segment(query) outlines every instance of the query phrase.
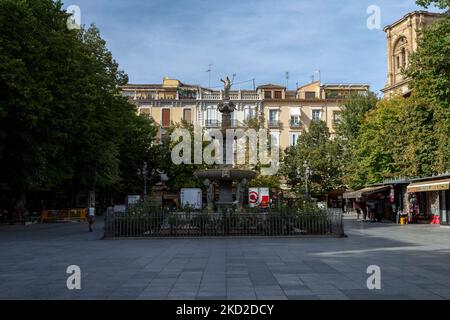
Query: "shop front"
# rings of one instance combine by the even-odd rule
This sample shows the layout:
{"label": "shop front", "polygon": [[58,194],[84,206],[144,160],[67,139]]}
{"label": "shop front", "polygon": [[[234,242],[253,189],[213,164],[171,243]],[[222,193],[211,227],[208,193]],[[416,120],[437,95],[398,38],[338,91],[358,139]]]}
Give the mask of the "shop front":
{"label": "shop front", "polygon": [[370,186],[356,191],[343,193],[343,197],[347,202],[347,208],[351,207],[358,213],[358,217],[362,216],[362,220],[378,221],[387,220],[395,220],[394,200],[391,185],[378,185],[376,186]]}
{"label": "shop front", "polygon": [[448,225],[450,221],[450,175],[444,175],[446,176],[441,176],[418,179],[412,180],[412,183],[407,187],[408,197],[408,218],[410,223],[426,223]]}

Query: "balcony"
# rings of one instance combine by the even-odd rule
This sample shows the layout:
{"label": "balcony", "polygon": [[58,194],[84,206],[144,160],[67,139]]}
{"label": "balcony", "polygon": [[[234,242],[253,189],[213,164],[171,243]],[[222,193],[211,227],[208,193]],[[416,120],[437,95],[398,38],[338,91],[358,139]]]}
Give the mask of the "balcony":
{"label": "balcony", "polygon": [[242,100],[260,100],[260,98],[258,94],[256,93],[243,93],[241,97]]}
{"label": "balcony", "polygon": [[291,120],[290,123],[290,128],[294,129],[298,129],[302,128],[302,123],[298,121],[295,121]]}
{"label": "balcony", "polygon": [[202,99],[203,100],[221,100],[221,94],[219,93],[213,93],[211,94],[203,94]]}
{"label": "balcony", "polygon": [[219,120],[213,119],[208,119],[206,120],[205,121],[205,127],[210,128],[220,128],[221,126],[221,122]]}
{"label": "balcony", "polygon": [[[251,101],[255,101],[260,100],[259,94],[257,93],[246,93],[248,92],[242,93],[238,93],[232,92],[234,93],[230,93],[229,98],[230,96],[230,100],[237,101],[242,100]],[[214,93],[203,94],[201,98],[201,100],[217,101],[220,101],[223,97],[220,92],[212,92]]]}
{"label": "balcony", "polygon": [[281,126],[281,122],[278,120],[269,120],[268,123],[268,127],[271,128],[280,128]]}

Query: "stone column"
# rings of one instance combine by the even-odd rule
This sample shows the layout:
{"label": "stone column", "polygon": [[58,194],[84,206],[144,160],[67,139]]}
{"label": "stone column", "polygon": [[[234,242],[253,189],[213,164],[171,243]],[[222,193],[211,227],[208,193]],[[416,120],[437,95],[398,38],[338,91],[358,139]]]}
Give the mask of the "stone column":
{"label": "stone column", "polygon": [[203,183],[206,187],[207,195],[207,209],[209,213],[213,212],[214,210],[214,188],[213,184],[209,179],[205,179]]}

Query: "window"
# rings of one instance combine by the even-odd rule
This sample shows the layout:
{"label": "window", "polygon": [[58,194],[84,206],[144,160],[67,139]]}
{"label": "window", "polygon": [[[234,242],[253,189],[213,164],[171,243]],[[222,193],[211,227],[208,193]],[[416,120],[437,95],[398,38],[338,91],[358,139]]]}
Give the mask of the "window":
{"label": "window", "polygon": [[301,108],[299,107],[291,107],[290,110],[290,126],[293,127],[300,127],[301,123],[301,118],[300,120],[301,114]]}
{"label": "window", "polygon": [[305,94],[305,99],[315,99],[316,97],[316,93],[312,91],[306,91]]}
{"label": "window", "polygon": [[400,72],[401,68],[405,68],[407,64],[407,54],[408,42],[405,37],[402,37],[398,39],[393,48],[393,52],[392,54],[394,59],[393,63],[395,63],[393,67],[397,73]]}
{"label": "window", "polygon": [[191,114],[191,109],[184,109],[183,112],[183,120],[187,123],[189,124],[192,123]]}
{"label": "window", "polygon": [[269,115],[268,126],[271,127],[277,128],[280,126],[279,119],[279,110],[269,110]]}
{"label": "window", "polygon": [[278,119],[279,111],[277,110],[269,110],[269,121],[272,122],[278,121]]}
{"label": "window", "polygon": [[214,107],[208,107],[208,109],[206,111],[206,117],[205,122],[206,126],[218,126],[219,124],[218,120],[217,109]]}
{"label": "window", "polygon": [[405,68],[406,66],[406,52],[405,48],[402,48],[401,54],[402,56],[402,67]]}
{"label": "window", "polygon": [[290,146],[295,146],[297,143],[298,137],[299,139],[299,135],[298,133],[294,133],[290,135]]}
{"label": "window", "polygon": [[170,109],[162,109],[162,127],[169,127],[171,122],[171,118]]}
{"label": "window", "polygon": [[329,90],[331,91],[326,91],[326,98],[329,99],[337,99],[339,98],[339,94],[338,91],[334,90]]}
{"label": "window", "polygon": [[321,116],[321,111],[319,110],[312,110],[312,121],[316,121],[320,120]]}
{"label": "window", "polygon": [[197,92],[192,90],[185,90],[181,89],[178,91],[179,95],[179,99],[196,99],[197,95]]}
{"label": "window", "polygon": [[275,91],[274,94],[275,99],[282,99],[282,92],[280,91]]}
{"label": "window", "polygon": [[264,91],[264,98],[266,99],[270,99],[272,98],[272,94],[271,91]]}
{"label": "window", "polygon": [[[280,133],[278,132],[272,132],[270,133],[271,139],[270,139],[271,141],[270,142],[272,143],[272,136],[274,139],[275,145],[277,146],[281,145],[279,143],[280,137]],[[272,144],[270,145],[273,146]]]}
{"label": "window", "polygon": [[250,107],[245,107],[244,112],[244,121],[248,121],[254,118],[254,113],[252,108]]}
{"label": "window", "polygon": [[208,108],[207,110],[206,119],[209,120],[217,120],[217,114],[216,109],[212,107],[213,108]]}
{"label": "window", "polygon": [[301,126],[301,124],[300,115],[291,115],[291,118],[290,123],[292,127],[297,127]]}
{"label": "window", "polygon": [[341,119],[341,112],[339,111],[334,111],[333,114],[333,124],[335,124],[335,125],[340,123]]}

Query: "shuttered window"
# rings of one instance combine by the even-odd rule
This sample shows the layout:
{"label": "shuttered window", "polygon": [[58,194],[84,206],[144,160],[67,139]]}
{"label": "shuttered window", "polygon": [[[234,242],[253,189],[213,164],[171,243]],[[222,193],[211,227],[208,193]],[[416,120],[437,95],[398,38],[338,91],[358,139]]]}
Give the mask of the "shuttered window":
{"label": "shuttered window", "polygon": [[190,124],[191,122],[191,109],[184,109],[183,112],[183,119],[186,123]]}
{"label": "shuttered window", "polygon": [[162,109],[162,125],[163,127],[167,127],[170,126],[171,121],[170,114],[170,109]]}

